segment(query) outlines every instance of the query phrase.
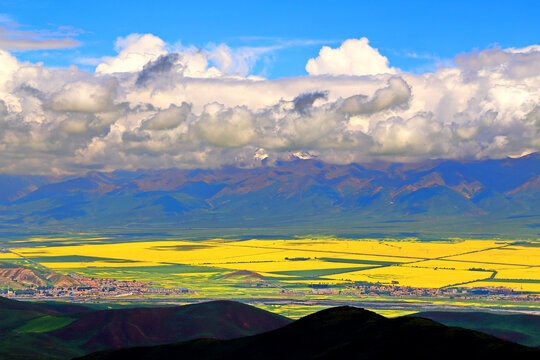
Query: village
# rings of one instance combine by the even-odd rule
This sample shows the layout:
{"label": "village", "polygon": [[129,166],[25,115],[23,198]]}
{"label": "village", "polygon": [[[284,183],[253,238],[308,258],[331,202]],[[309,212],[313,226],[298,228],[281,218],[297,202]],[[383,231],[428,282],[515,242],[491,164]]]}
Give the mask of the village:
{"label": "village", "polygon": [[[284,287],[263,279],[251,280],[245,279],[237,284],[240,287],[278,288],[280,295],[303,297],[308,296],[326,296],[368,298],[441,298],[459,300],[477,300],[523,302],[540,302],[540,296],[536,293],[525,292],[503,286],[497,287],[488,286],[484,287],[459,287],[425,288],[389,284],[360,282],[344,286],[335,286],[315,282],[302,288]],[[79,285],[68,287],[56,287],[52,286],[42,287],[34,286],[23,289],[7,289],[0,294],[11,298],[26,299],[54,299],[52,298],[92,301],[92,299],[134,298],[162,298],[189,297],[189,295],[204,295],[190,289],[181,287],[164,287],[158,283],[145,281],[90,277],[74,273],[67,274]]]}
{"label": "village", "polygon": [[169,288],[157,287],[158,283],[133,280],[122,280],[88,277],[78,274],[67,274],[81,285],[70,287],[32,287],[22,290],[7,290],[6,295],[9,297],[39,299],[62,298],[78,298],[82,299],[101,298],[113,298],[133,296],[175,296],[191,294],[195,294],[195,292],[186,288]]}
{"label": "village", "polygon": [[366,297],[410,298],[411,297],[420,298],[443,298],[459,300],[476,300],[499,301],[530,302],[540,302],[540,297],[538,294],[519,291],[506,287],[491,287],[493,286],[479,287],[424,288],[384,284],[380,284],[363,283],[343,288],[330,287],[324,284],[310,284],[311,291],[307,292],[303,291],[292,291],[284,290],[283,293],[298,295],[332,295],[343,296]]}

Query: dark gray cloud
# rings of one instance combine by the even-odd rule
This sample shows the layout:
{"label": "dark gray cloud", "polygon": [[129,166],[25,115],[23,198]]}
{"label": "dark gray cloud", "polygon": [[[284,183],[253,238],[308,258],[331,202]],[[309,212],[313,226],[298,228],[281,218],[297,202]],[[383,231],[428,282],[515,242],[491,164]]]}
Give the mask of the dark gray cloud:
{"label": "dark gray cloud", "polygon": [[22,92],[23,94],[32,96],[41,100],[45,100],[47,96],[45,93],[35,88],[28,84],[22,84],[16,88],[15,91],[18,92]]}
{"label": "dark gray cloud", "polygon": [[141,142],[145,141],[150,140],[150,136],[148,134],[134,131],[135,132],[126,132],[122,133],[122,141],[127,142]]}
{"label": "dark gray cloud", "polygon": [[148,62],[139,73],[137,77],[136,84],[138,86],[143,86],[151,79],[155,76],[164,74],[170,72],[174,66],[180,59],[180,55],[177,53],[171,53],[158,57],[156,60]]}
{"label": "dark gray cloud", "polygon": [[0,117],[4,117],[8,114],[8,110],[6,105],[4,101],[0,99]]}
{"label": "dark gray cloud", "polygon": [[341,107],[341,111],[352,114],[372,114],[383,110],[406,106],[411,96],[411,87],[400,77],[393,77],[388,80],[388,86],[384,88],[377,90],[371,99],[370,99],[364,95],[356,95],[345,99]]}
{"label": "dark gray cloud", "polygon": [[328,91],[317,91],[319,92],[305,93],[298,96],[293,100],[294,106],[294,110],[302,114],[306,113],[308,109],[312,106],[317,99],[327,99],[328,95]]}

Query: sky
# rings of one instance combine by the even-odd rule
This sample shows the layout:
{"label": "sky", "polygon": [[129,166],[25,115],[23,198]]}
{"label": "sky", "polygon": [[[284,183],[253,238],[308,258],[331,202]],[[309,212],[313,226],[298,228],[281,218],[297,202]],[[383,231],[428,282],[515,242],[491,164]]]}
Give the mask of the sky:
{"label": "sky", "polygon": [[232,47],[274,47],[274,51],[266,53],[254,67],[252,73],[270,78],[305,75],[304,62],[318,53],[321,45],[337,46],[346,39],[366,37],[396,66],[404,70],[419,72],[432,69],[439,62],[450,61],[458,54],[495,46],[508,47],[525,47],[538,41],[540,26],[537,20],[540,13],[538,1],[457,1],[445,2],[423,1],[268,1],[264,2],[244,1],[225,2],[221,1],[66,1],[62,0],[42,1],[10,1],[0,1],[0,13],[17,23],[19,30],[65,34],[56,38],[69,38],[78,42],[77,46],[61,50],[39,50],[17,53],[19,58],[36,62],[41,61],[50,66],[68,66],[73,63],[90,71],[84,60],[114,55],[114,43],[118,37],[134,33],[152,33],[170,44],[181,43],[187,46],[207,47],[211,44],[225,43]]}
{"label": "sky", "polygon": [[293,157],[315,157],[327,162],[340,163],[375,160],[414,161],[429,158],[477,159],[518,156],[540,150],[540,7],[536,1],[368,2],[347,1],[197,2],[161,1],[0,1],[0,173],[76,173],[96,169],[104,170],[171,167],[190,168],[210,168],[227,164],[255,166]]}

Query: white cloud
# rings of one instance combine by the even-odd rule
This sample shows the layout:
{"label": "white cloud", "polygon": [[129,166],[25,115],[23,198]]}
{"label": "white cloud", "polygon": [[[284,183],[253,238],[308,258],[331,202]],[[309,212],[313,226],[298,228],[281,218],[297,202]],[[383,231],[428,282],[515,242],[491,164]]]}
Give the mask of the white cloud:
{"label": "white cloud", "polygon": [[7,51],[0,50],[0,91],[10,79],[19,66],[18,60]]}
{"label": "white cloud", "polygon": [[167,109],[157,113],[156,115],[147,120],[142,123],[142,129],[149,130],[166,130],[173,129],[186,120],[191,111],[191,105],[182,102],[181,106],[172,105]]}
{"label": "white cloud", "polygon": [[94,113],[110,111],[114,109],[114,100],[116,96],[117,81],[114,79],[110,79],[102,83],[96,82],[79,81],[67,83],[58,93],[53,94],[51,100],[44,104],[45,107],[56,112],[71,112]]}
{"label": "white cloud", "polygon": [[248,144],[255,135],[254,124],[254,114],[246,108],[242,107],[228,108],[214,104],[210,104],[191,127],[192,131],[191,136],[199,137],[209,142],[211,145],[219,147],[240,147]]}
{"label": "white cloud", "polygon": [[388,59],[384,56],[380,54],[378,50],[370,46],[367,38],[364,37],[360,39],[351,39],[344,41],[339,48],[333,49],[327,46],[323,46],[319,53],[319,57],[309,60],[306,66],[306,71],[311,75],[355,75],[357,76],[396,73],[396,69],[388,66]]}
{"label": "white cloud", "polygon": [[158,58],[158,57],[167,53],[165,49],[165,42],[159,38],[151,34],[132,34],[125,37],[118,38],[116,42],[115,49],[119,54],[115,57],[104,58],[102,63],[97,66],[96,73],[103,74],[107,74],[127,72],[134,72],[142,70],[145,64]]}
{"label": "white cloud", "polygon": [[269,52],[276,48],[256,47],[241,47],[234,50],[225,44],[221,44],[210,51],[210,58],[216,62],[220,70],[227,74],[244,76],[248,74],[256,62],[262,54]]}
{"label": "white cloud", "polygon": [[[154,35],[131,35],[118,42],[118,56],[107,60],[92,74],[75,68],[56,69],[20,61],[6,51],[0,51],[0,167],[4,172],[33,173],[81,172],[86,168],[123,169],[177,167],[212,167],[228,164],[255,166],[263,160],[270,163],[298,154],[336,163],[344,163],[376,158],[395,159],[502,157],[540,151],[540,52],[537,46],[520,49],[493,49],[457,56],[454,67],[439,68],[436,72],[421,74],[385,72],[369,76],[344,75],[306,76],[269,80],[239,76],[239,61],[228,47],[220,47],[221,60],[213,67],[210,52],[190,47],[170,47]],[[386,59],[376,53],[384,66],[389,69]],[[343,62],[336,62],[334,69],[342,68]]]}

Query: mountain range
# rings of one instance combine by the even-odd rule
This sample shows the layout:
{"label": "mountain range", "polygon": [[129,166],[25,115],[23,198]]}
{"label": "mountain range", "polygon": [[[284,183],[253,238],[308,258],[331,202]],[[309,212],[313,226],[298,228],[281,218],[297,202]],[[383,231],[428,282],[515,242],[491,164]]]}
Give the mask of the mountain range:
{"label": "mountain range", "polygon": [[136,227],[155,226],[180,228],[243,228],[290,227],[351,229],[355,231],[407,233],[424,232],[511,234],[518,236],[537,236],[540,230],[540,152],[521,157],[492,160],[431,160],[413,163],[398,163],[378,162],[340,165],[324,163],[315,159],[295,159],[255,168],[224,167],[217,169],[178,169],[99,172],[93,171],[78,176],[0,175],[0,223],[5,227],[24,225],[78,227]]}

